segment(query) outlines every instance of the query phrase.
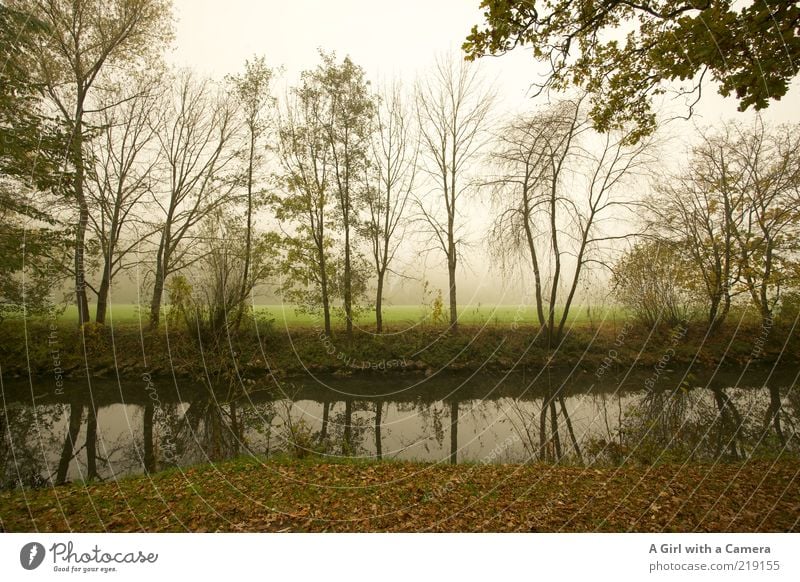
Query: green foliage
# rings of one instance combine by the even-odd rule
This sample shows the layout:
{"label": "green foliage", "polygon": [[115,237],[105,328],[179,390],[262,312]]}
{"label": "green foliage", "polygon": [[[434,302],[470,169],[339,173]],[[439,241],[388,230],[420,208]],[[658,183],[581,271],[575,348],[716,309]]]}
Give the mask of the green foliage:
{"label": "green foliage", "polygon": [[[666,92],[672,82],[678,91],[699,95],[702,79],[709,76],[719,83],[719,94],[738,98],[740,110],[766,108],[770,102],[786,95],[791,81],[797,74],[796,62],[800,59],[800,7],[797,3],[771,0],[736,3],[726,0],[687,3],[683,0],[660,0],[639,4],[618,0],[599,2],[592,0],[481,0],[485,25],[473,27],[463,46],[468,59],[505,53],[518,46],[530,46],[535,58],[547,63],[552,69],[542,88],[564,89],[572,85],[583,87],[592,93],[592,118],[597,129],[603,131],[635,122],[639,130],[632,136],[634,140],[652,132],[657,123],[651,102],[652,97]],[[623,38],[620,29],[629,31]]]}
{"label": "green foliage", "polygon": [[316,68],[303,73],[300,85],[292,89],[293,102],[281,123],[279,134],[283,170],[280,179],[285,190],[271,198],[277,220],[294,222],[293,228],[282,240],[284,259],[281,271],[283,277],[280,289],[285,299],[299,304],[306,311],[330,311],[334,298],[342,298],[344,311],[357,316],[359,299],[366,291],[366,263],[358,252],[354,240],[357,230],[357,214],[362,203],[362,188],[365,182],[375,105],[363,69],[347,58],[338,63],[334,55],[320,52],[322,62]]}
{"label": "green foliage", "polygon": [[433,301],[431,308],[430,319],[434,324],[439,324],[444,322],[446,318],[442,293],[442,289],[438,289]]}
{"label": "green foliage", "polygon": [[29,489],[48,486],[48,464],[41,452],[61,440],[59,420],[63,418],[66,406],[62,404],[39,405],[35,407],[27,406],[16,403],[9,403],[0,407],[0,491],[21,488]]}
{"label": "green foliage", "polygon": [[[42,104],[44,91],[43,83],[32,76],[31,71],[35,47],[49,32],[48,27],[39,19],[4,3],[0,7],[0,52],[3,56],[0,68],[0,173],[5,177],[12,177],[42,189],[56,186],[61,179],[66,177],[60,163],[66,142],[66,137],[60,127],[48,117]],[[50,220],[48,213],[27,203],[24,197],[15,192],[7,190],[8,185],[4,179],[0,185],[0,209],[43,220]]]}
{"label": "green foliage", "polygon": [[67,243],[67,233],[56,220],[43,195],[36,191],[56,187],[60,179],[67,184],[70,177],[62,172],[59,164],[65,141],[62,129],[45,115],[42,103],[43,86],[30,76],[32,53],[37,43],[48,31],[42,22],[10,6],[0,3],[0,54],[4,55],[0,70],[0,320],[14,313],[30,315],[43,314],[55,307],[51,292],[62,276]]}
{"label": "green foliage", "polygon": [[192,308],[192,299],[193,289],[186,276],[179,274],[170,278],[166,285],[169,308],[167,315],[167,320],[170,327],[174,327],[187,320],[189,314]]}
{"label": "green foliage", "polygon": [[796,291],[789,291],[791,292],[784,293],[780,301],[780,307],[777,318],[780,323],[787,326],[795,325],[797,321],[799,325],[798,319],[800,316],[800,292]]}
{"label": "green foliage", "polygon": [[30,316],[51,314],[57,317],[63,310],[60,298],[53,293],[56,287],[64,278],[69,244],[64,233],[57,230],[46,228],[30,228],[19,216],[7,215],[0,229],[0,310],[0,321],[10,316],[19,315]]}

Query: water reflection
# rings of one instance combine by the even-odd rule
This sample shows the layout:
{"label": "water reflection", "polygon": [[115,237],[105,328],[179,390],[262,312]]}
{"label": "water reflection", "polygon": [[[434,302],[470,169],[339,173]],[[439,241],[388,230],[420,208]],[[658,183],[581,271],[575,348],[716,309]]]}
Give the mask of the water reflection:
{"label": "water reflection", "polygon": [[694,462],[797,455],[800,445],[797,429],[800,399],[792,378],[703,379],[677,372],[661,391],[645,390],[635,377],[602,385],[571,377],[532,378],[521,375],[439,378],[435,383],[410,376],[331,379],[329,384],[285,383],[218,392],[193,386],[161,387],[157,399],[141,394],[141,386],[93,386],[91,391],[76,383],[63,397],[48,393],[42,385],[32,403],[29,389],[4,386],[4,406],[0,415],[0,478],[2,487],[35,487],[75,480],[105,480],[132,473],[150,472],[202,462],[216,462],[240,455],[353,456],[377,459],[405,459],[444,462],[544,462],[601,466],[628,463]]}

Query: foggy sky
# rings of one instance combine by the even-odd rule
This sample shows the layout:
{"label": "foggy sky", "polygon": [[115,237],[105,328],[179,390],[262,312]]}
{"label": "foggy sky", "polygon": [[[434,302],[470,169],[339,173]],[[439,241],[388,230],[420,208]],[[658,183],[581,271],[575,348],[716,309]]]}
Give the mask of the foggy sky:
{"label": "foggy sky", "polygon": [[[176,39],[167,60],[176,66],[188,67],[217,79],[242,70],[245,59],[262,54],[271,67],[282,68],[277,84],[277,95],[298,81],[300,72],[319,64],[318,48],[335,51],[340,59],[347,55],[363,67],[374,86],[399,77],[410,93],[415,79],[430,69],[436,54],[457,53],[471,26],[482,21],[478,0],[372,1],[340,0],[333,2],[317,1],[175,0]],[[486,233],[490,206],[485,200],[471,200],[464,211],[473,245],[468,265],[461,265],[458,283],[460,304],[496,303],[513,304],[520,302],[523,287],[518,276],[501,273],[486,251]],[[537,103],[527,95],[531,84],[545,69],[534,61],[525,48],[500,58],[483,58],[481,62],[486,81],[498,91],[495,124],[510,112],[535,107]],[[661,158],[667,163],[677,163],[688,147],[694,127],[712,125],[729,118],[752,119],[752,113],[737,113],[735,99],[723,99],[712,85],[708,85],[691,121],[672,120],[664,131],[670,136]],[[434,288],[447,289],[446,267],[441,254],[420,255],[420,245],[413,243],[405,246],[396,268],[420,279],[426,277]],[[768,122],[800,121],[799,107],[800,85],[796,80],[789,94],[780,102],[773,102],[763,116]],[[422,294],[419,281],[388,277],[386,295],[389,304],[418,304]],[[113,302],[135,301],[135,287],[122,275],[114,292]],[[660,104],[666,118],[685,111],[684,101],[669,98]],[[275,297],[267,289],[260,302],[275,303]]]}

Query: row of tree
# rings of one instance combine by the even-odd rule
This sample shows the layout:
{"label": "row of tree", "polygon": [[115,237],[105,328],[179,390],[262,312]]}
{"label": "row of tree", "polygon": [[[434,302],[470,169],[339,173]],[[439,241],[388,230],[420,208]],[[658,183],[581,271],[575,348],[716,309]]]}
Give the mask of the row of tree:
{"label": "row of tree", "polygon": [[[330,334],[332,314],[340,308],[347,335],[372,285],[378,332],[383,331],[382,302],[387,276],[398,272],[396,258],[404,238],[439,253],[447,267],[451,327],[458,322],[456,274],[466,248],[469,200],[481,193],[489,193],[495,210],[488,238],[490,250],[508,266],[528,274],[537,321],[552,348],[562,339],[570,311],[593,265],[613,269],[618,296],[651,322],[681,315],[689,301],[707,310],[709,326],[719,327],[737,296],[747,295],[766,321],[787,291],[797,287],[800,163],[797,127],[732,126],[705,135],[680,174],[653,176],[660,152],[653,136],[634,125],[595,130],[590,93],[560,100],[502,122],[493,118],[495,98],[482,81],[475,65],[444,58],[407,93],[398,82],[376,91],[359,65],[327,53],[277,100],[273,71],[261,57],[247,62],[242,73],[218,82],[167,68],[160,58],[172,35],[171,6],[163,0],[64,3],[56,0],[16,0],[0,5],[2,52],[8,55],[0,87],[0,211],[3,217],[2,300],[5,307],[46,308],[53,287],[65,276],[73,278],[80,323],[90,322],[89,293],[96,299],[95,321],[105,323],[112,285],[124,271],[144,264],[151,290],[149,326],[159,327],[163,302],[214,330],[238,329],[256,287],[271,279],[288,301],[321,312],[325,334]],[[641,241],[618,262],[614,259],[629,240]]]}
{"label": "row of tree", "polygon": [[790,321],[795,315],[800,280],[800,130],[796,124],[770,128],[758,119],[753,125],[730,124],[704,134],[679,171],[668,175],[658,182],[646,203],[648,227],[644,237],[616,266],[615,279],[618,296],[648,324],[704,317],[710,330],[718,329],[725,321],[734,305],[751,305],[756,309],[764,326],[770,328],[777,309]]}
{"label": "row of tree", "polygon": [[[366,289],[370,270],[377,276],[376,308],[379,331],[382,327],[381,306],[384,284],[396,254],[412,197],[422,209],[427,204],[415,192],[422,146],[432,163],[423,168],[441,181],[446,218],[435,207],[424,214],[448,261],[452,322],[456,323],[457,202],[467,188],[459,181],[477,147],[489,105],[471,68],[441,61],[431,82],[418,88],[419,106],[415,111],[396,83],[379,96],[371,87],[362,69],[351,61],[321,52],[321,65],[304,73],[279,104],[272,94],[272,71],[261,58],[247,63],[244,73],[219,84],[184,71],[168,71],[159,58],[171,37],[170,6],[165,2],[150,0],[69,3],[21,0],[2,4],[4,54],[9,56],[3,79],[2,211],[8,225],[2,239],[8,249],[3,270],[27,275],[5,279],[3,305],[33,311],[46,304],[50,289],[67,273],[73,280],[80,324],[90,321],[89,292],[96,297],[95,321],[105,323],[112,284],[121,272],[144,262],[149,266],[151,287],[150,327],[158,327],[165,293],[204,308],[212,326],[238,324],[248,297],[269,272],[281,271],[281,289],[291,301],[322,310],[325,331],[330,333],[331,310],[340,301],[349,335],[356,308]],[[256,214],[269,207],[281,231],[268,233],[257,225]],[[196,291],[189,299],[183,277],[195,266]]]}

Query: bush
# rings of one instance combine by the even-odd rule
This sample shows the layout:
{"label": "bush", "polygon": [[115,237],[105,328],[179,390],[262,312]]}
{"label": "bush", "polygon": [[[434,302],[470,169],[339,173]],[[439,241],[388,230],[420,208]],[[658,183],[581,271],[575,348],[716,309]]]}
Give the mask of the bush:
{"label": "bush", "polygon": [[784,293],[781,299],[777,319],[779,324],[788,326],[792,326],[797,319],[800,312],[800,292],[793,291],[791,292]]}
{"label": "bush", "polygon": [[613,275],[613,287],[616,298],[626,307],[644,324],[651,327],[659,323],[672,325],[689,320],[695,316],[701,303],[697,293],[691,287],[696,278],[687,266],[687,261],[676,245],[661,241],[647,241],[636,245],[622,257],[615,267]]}

